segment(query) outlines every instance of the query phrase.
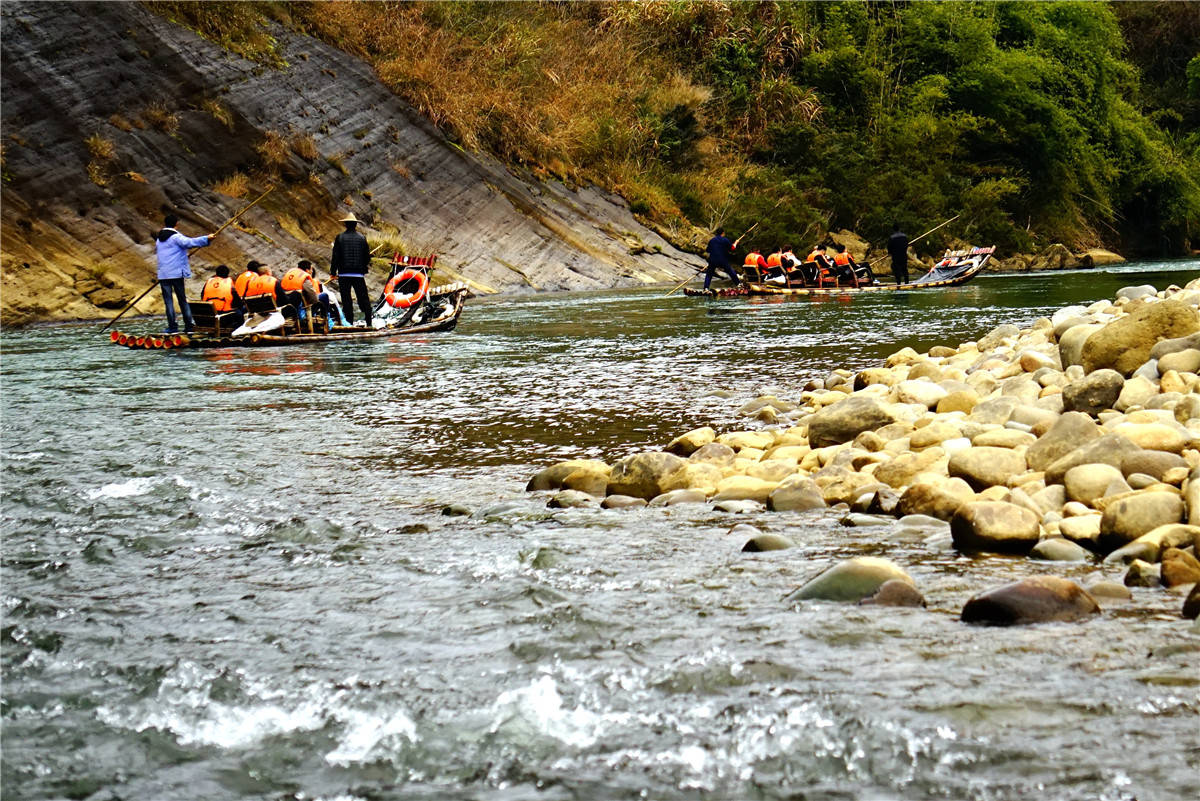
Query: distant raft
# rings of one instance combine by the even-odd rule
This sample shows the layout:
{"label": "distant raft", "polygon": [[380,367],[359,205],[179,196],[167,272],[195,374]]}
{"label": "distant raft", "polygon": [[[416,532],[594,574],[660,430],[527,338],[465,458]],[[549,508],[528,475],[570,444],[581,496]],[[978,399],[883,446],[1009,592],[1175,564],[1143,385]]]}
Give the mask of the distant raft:
{"label": "distant raft", "polygon": [[868,285],[808,286],[787,285],[782,277],[760,282],[750,282],[744,285],[746,293],[750,295],[786,295],[807,296],[840,295],[853,293],[889,292],[903,290],[942,288],[964,284],[981,272],[994,253],[996,247],[988,246],[946,252],[938,263],[927,273],[914,281],[899,284],[889,283],[877,283]]}

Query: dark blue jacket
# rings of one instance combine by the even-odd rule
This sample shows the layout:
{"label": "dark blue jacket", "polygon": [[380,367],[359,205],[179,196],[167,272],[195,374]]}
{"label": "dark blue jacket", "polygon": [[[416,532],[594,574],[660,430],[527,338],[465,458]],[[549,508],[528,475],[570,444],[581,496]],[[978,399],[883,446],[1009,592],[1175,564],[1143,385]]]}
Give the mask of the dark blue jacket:
{"label": "dark blue jacket", "polygon": [[726,267],[730,266],[729,256],[733,248],[733,242],[723,235],[719,235],[712,238],[706,247],[709,266]]}

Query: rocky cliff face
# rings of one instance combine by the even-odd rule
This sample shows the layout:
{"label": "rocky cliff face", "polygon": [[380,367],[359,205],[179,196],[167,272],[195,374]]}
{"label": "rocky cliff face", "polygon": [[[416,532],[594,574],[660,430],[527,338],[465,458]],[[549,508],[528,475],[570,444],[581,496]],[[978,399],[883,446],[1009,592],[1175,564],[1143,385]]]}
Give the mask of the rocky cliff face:
{"label": "rocky cliff face", "polygon": [[[152,236],[166,211],[178,211],[183,232],[194,236],[213,230],[271,184],[275,191],[209,247],[193,254],[194,293],[216,264],[242,265],[251,258],[283,268],[309,257],[325,268],[339,217],[349,210],[365,221],[368,239],[403,241],[413,253],[437,252],[446,280],[467,280],[482,292],[588,289],[681,279],[702,265],[699,259],[676,250],[636,221],[621,198],[590,188],[572,188],[513,172],[486,156],[464,153],[383,86],[365,63],[308,37],[276,29],[287,66],[279,71],[240,58],[133,3],[5,3],[1,6],[3,183],[0,197],[1,319],[6,324],[109,315],[154,281]],[[150,312],[162,303],[153,292],[137,309]]]}

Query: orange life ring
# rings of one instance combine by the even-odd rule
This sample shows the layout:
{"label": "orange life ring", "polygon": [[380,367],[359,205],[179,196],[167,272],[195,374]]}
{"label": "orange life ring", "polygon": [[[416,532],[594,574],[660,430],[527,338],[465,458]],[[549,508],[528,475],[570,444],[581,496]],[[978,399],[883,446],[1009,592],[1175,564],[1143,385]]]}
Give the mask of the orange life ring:
{"label": "orange life ring", "polygon": [[[403,270],[391,278],[386,285],[384,291],[384,296],[389,305],[398,308],[408,308],[423,299],[428,289],[429,280],[424,272],[410,268]],[[408,281],[416,281],[416,288],[410,292],[404,293],[396,291]]]}

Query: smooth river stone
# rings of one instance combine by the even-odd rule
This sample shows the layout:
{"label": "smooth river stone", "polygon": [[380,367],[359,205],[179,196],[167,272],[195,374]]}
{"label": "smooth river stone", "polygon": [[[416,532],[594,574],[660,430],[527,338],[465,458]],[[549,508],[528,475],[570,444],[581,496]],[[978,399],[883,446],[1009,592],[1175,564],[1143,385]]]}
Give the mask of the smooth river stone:
{"label": "smooth river stone", "polygon": [[667,507],[682,504],[704,504],[707,500],[707,495],[703,490],[691,488],[684,488],[670,491],[654,497],[647,503],[651,507]]}
{"label": "smooth river stone", "polygon": [[1026,460],[1024,455],[1009,448],[987,447],[972,447],[952,454],[947,470],[951,476],[965,479],[975,490],[981,490],[991,486],[1003,486],[1014,476],[1026,471]]}
{"label": "smooth river stone", "polygon": [[1083,464],[1108,464],[1118,468],[1129,454],[1138,452],[1141,450],[1126,438],[1116,434],[1105,434],[1099,438],[1091,441],[1056,460],[1045,468],[1045,479],[1048,484],[1062,482],[1067,471],[1076,466]]}
{"label": "smooth river stone", "polygon": [[644,452],[620,459],[613,467],[607,489],[607,494],[619,494],[642,498],[648,500],[673,489],[682,488],[686,483],[686,469],[688,462],[678,456],[664,452]]}
{"label": "smooth river stone", "polygon": [[1096,416],[1101,412],[1114,407],[1124,386],[1125,379],[1120,372],[1109,369],[1100,369],[1064,386],[1062,392],[1065,411],[1077,411]]}
{"label": "smooth river stone", "polygon": [[880,400],[869,397],[849,397],[822,409],[808,418],[808,433],[810,444],[815,448],[850,442],[863,431],[879,429],[898,420],[896,411]]}
{"label": "smooth river stone", "polygon": [[564,509],[573,508],[584,508],[596,506],[596,499],[591,495],[582,491],[569,489],[560,491],[551,497],[547,503],[547,508],[560,508]]}
{"label": "smooth river stone", "polygon": [[1058,419],[1026,452],[1026,458],[1031,470],[1044,470],[1055,461],[1090,441],[1101,437],[1102,433],[1100,428],[1090,416],[1079,412],[1068,412],[1061,415]]}
{"label": "smooth river stone", "polygon": [[1173,425],[1169,425],[1162,423],[1120,423],[1113,428],[1111,432],[1125,437],[1139,447],[1148,450],[1161,451],[1180,454],[1192,439]]}
{"label": "smooth river stone", "polygon": [[1067,499],[1092,506],[1096,499],[1112,493],[1112,488],[1116,485],[1116,492],[1127,492],[1130,488],[1119,468],[1107,464],[1088,464],[1076,466],[1065,473],[1064,482]]}
{"label": "smooth river stone", "polygon": [[795,543],[789,538],[782,535],[770,533],[761,533],[752,537],[742,548],[742,552],[760,552],[784,550],[794,547]]}
{"label": "smooth river stone", "polygon": [[1142,490],[1116,499],[1105,507],[1102,517],[1099,545],[1105,553],[1115,550],[1160,526],[1182,522],[1184,511],[1184,503],[1182,498],[1173,492]]}
{"label": "smooth river stone", "polygon": [[921,515],[949,521],[963,504],[974,500],[976,496],[967,483],[959,478],[936,483],[921,482],[911,485],[901,496],[896,510],[901,516]]}
{"label": "smooth river stone", "polygon": [[601,503],[602,508],[615,510],[645,507],[647,503],[644,499],[623,495],[608,495]]}
{"label": "smooth river stone", "polygon": [[858,557],[835,565],[807,582],[787,596],[786,602],[791,603],[802,600],[824,600],[848,602],[856,602],[875,594],[886,581],[899,580],[912,585],[914,581],[903,569],[889,560],[873,557]]}
{"label": "smooth river stone", "polygon": [[875,593],[869,597],[859,601],[859,605],[867,605],[901,607],[923,607],[927,605],[921,593],[909,582],[897,579],[892,579],[883,583]]}
{"label": "smooth river stone", "polygon": [[1113,369],[1124,375],[1129,375],[1152,356],[1152,348],[1159,340],[1184,336],[1200,331],[1200,321],[1196,309],[1174,300],[1166,300],[1156,303],[1147,303],[1108,324],[1101,330],[1089,336],[1083,347],[1081,363],[1087,373],[1102,369]]}
{"label": "smooth river stone", "polygon": [[1157,383],[1142,375],[1137,375],[1125,381],[1114,408],[1123,412],[1133,406],[1143,406],[1158,393],[1159,389]]}
{"label": "smooth river stone", "polygon": [[1168,548],[1163,552],[1161,562],[1161,576],[1162,584],[1168,588],[1188,584],[1200,583],[1200,561],[1186,551],[1176,548]]}
{"label": "smooth river stone", "polygon": [[747,431],[725,433],[717,438],[718,443],[726,445],[736,451],[747,449],[756,449],[764,451],[774,445],[774,437],[767,433]]}
{"label": "smooth river stone", "polygon": [[538,472],[531,478],[526,487],[526,491],[539,491],[555,489],[561,489],[563,480],[568,476],[580,469],[589,469],[599,472],[607,473],[611,470],[606,463],[596,460],[570,460],[557,463]]}
{"label": "smooth river stone", "polygon": [[1166,473],[1173,468],[1187,467],[1187,461],[1180,455],[1163,451],[1149,450],[1143,450],[1131,453],[1122,458],[1120,466],[1123,473],[1127,476],[1137,473],[1145,474],[1161,481]]}
{"label": "smooth river stone", "polygon": [[1039,517],[1029,510],[1010,503],[995,501],[976,501],[961,505],[951,519],[951,531],[955,548],[961,552],[1028,553],[1039,540]]}
{"label": "smooth river stone", "polygon": [[794,475],[781,482],[768,497],[767,505],[770,510],[779,512],[788,511],[805,511],[825,508],[826,504],[818,486],[812,479],[801,475]]}
{"label": "smooth river stone", "polygon": [[1088,550],[1069,540],[1061,537],[1055,537],[1039,541],[1030,552],[1031,558],[1052,561],[1066,561],[1075,562],[1088,560],[1091,554]]}
{"label": "smooth river stone", "polygon": [[972,598],[964,605],[961,615],[962,622],[989,625],[1019,625],[1044,622],[1064,622],[1081,620],[1100,612],[1100,607],[1092,596],[1071,580],[1053,576],[1036,576],[981,593]]}
{"label": "smooth river stone", "polygon": [[725,501],[732,501],[751,500],[765,503],[770,495],[778,486],[778,482],[760,479],[749,476],[732,476],[720,482],[717,486],[717,493],[713,498],[714,503]]}
{"label": "smooth river stone", "polygon": [[721,467],[732,466],[736,458],[736,452],[727,445],[715,442],[704,445],[689,455],[689,461],[716,465]]}

